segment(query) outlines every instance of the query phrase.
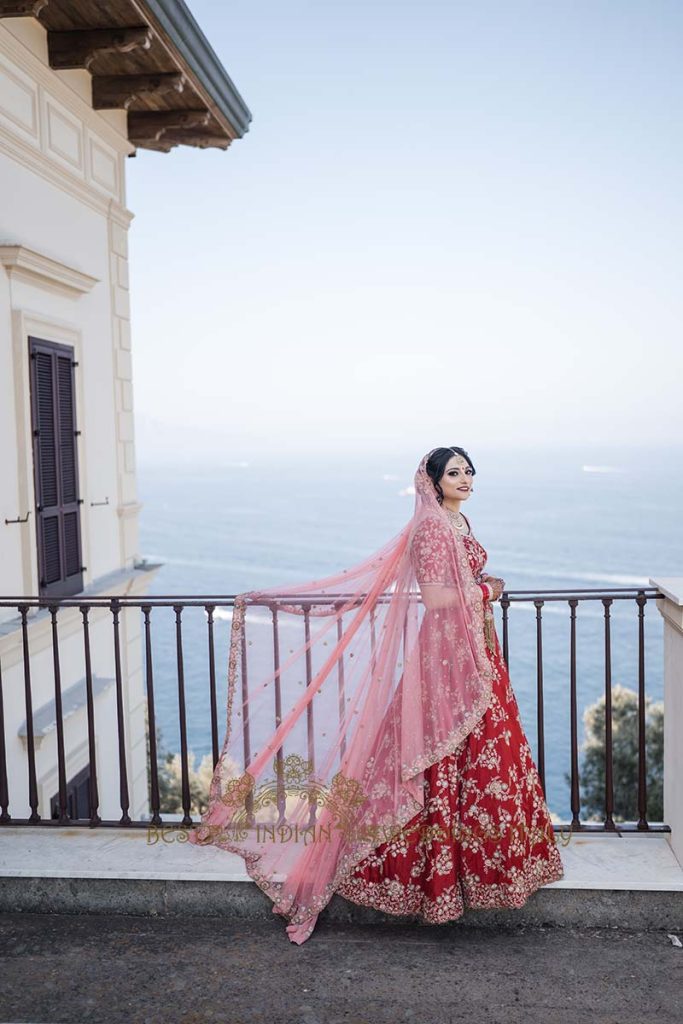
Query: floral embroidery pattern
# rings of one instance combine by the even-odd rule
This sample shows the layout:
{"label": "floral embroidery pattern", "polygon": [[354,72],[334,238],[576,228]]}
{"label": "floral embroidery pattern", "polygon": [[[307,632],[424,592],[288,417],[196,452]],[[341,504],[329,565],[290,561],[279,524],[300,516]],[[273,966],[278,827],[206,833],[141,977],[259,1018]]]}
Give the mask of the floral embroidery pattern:
{"label": "floral embroidery pattern", "polygon": [[[502,652],[494,630],[494,651],[489,653],[493,674],[490,701],[479,721],[456,749],[425,769],[425,805],[390,842],[381,844],[357,864],[335,891],[355,903],[398,915],[417,915],[430,923],[441,923],[461,917],[466,908],[519,908],[537,888],[563,878],[564,870],[539,777],[523,727]],[[474,580],[481,575],[487,557],[485,549],[470,535],[463,538]],[[422,581],[443,582],[443,569],[426,556]],[[430,552],[437,550],[431,531],[424,530]]]}
{"label": "floral embroidery pattern", "polygon": [[449,563],[449,548],[446,533],[449,528],[447,524],[433,516],[429,516],[420,523],[413,536],[411,550],[417,581],[424,584],[448,584],[453,582],[448,571]]}
{"label": "floral embroidery pattern", "polygon": [[[262,855],[232,841],[225,831],[193,830],[188,841],[202,843],[207,838],[215,846],[244,856],[249,875],[274,903],[273,911],[287,917],[293,925],[306,922],[324,908],[335,893],[393,913],[420,913],[429,921],[449,920],[462,914],[464,906],[520,906],[535,888],[563,876],[561,863],[536,771],[530,756],[497,640],[493,652],[485,646],[485,605],[479,579],[487,553],[472,537],[456,536],[454,546],[436,514],[420,525],[412,552],[419,552],[422,541],[426,545],[417,563],[427,565],[425,572],[440,573],[438,551],[448,551],[445,582],[459,574],[466,606],[480,628],[470,631],[480,679],[463,680],[477,695],[471,726],[457,728],[409,765],[397,764],[396,751],[385,735],[386,752],[381,745],[370,758],[363,790],[373,790],[375,760],[387,755],[396,772],[411,778],[424,769],[425,806],[405,791],[395,812],[392,807],[390,835],[384,830],[385,843],[378,846],[378,837],[362,838],[345,846],[330,880],[313,891],[307,886],[295,895],[260,862]],[[228,729],[223,750],[229,745],[232,707],[241,687],[238,678],[245,654],[244,615],[246,594],[236,600],[233,614],[228,676]],[[448,618],[440,619],[434,614],[434,649],[430,656],[441,658],[441,682],[448,683],[449,661],[460,664],[463,656],[461,630],[449,630]],[[211,807],[219,804],[227,780],[219,769],[212,780]],[[429,570],[430,544],[436,545],[436,559]],[[374,795],[381,802],[381,786]],[[250,779],[241,780],[246,790]]]}

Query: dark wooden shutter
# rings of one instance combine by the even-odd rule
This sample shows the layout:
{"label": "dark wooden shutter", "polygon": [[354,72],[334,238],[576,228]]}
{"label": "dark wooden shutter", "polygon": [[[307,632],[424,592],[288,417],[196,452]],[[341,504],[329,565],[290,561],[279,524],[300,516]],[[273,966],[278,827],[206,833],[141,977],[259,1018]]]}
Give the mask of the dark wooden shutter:
{"label": "dark wooden shutter", "polygon": [[79,499],[74,369],[74,352],[72,347],[29,337],[31,396],[39,578],[39,595],[44,596],[67,596],[80,592],[83,588]]}

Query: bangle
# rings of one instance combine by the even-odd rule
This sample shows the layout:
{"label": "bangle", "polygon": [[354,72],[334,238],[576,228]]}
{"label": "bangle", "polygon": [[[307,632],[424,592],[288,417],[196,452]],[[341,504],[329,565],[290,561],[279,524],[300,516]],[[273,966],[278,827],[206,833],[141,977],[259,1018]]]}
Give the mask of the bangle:
{"label": "bangle", "polygon": [[493,596],[493,589],[489,583],[484,581],[483,586],[486,587],[487,591],[488,600],[491,601]]}

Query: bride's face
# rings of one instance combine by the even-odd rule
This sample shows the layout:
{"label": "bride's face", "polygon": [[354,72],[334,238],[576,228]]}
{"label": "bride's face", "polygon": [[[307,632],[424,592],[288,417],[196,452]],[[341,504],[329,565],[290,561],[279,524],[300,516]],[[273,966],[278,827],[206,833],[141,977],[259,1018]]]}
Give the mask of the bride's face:
{"label": "bride's face", "polygon": [[469,496],[471,490],[473,474],[470,465],[464,457],[459,455],[453,455],[445,466],[444,472],[439,482],[445,498],[459,500],[466,500]]}

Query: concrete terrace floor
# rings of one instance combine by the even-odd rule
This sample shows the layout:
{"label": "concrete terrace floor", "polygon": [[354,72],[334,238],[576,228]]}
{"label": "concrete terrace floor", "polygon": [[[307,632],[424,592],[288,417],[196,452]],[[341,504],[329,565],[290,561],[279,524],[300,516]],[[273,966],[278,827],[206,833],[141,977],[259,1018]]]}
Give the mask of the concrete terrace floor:
{"label": "concrete terrace floor", "polygon": [[0,1020],[5,1024],[243,1024],[402,1024],[447,1024],[469,1020],[478,1024],[562,1024],[584,1020],[596,1024],[679,1024],[683,1017],[683,948],[674,947],[665,931],[560,928],[466,929],[441,926],[339,924],[320,921],[312,938],[300,947],[288,942],[281,917],[265,921],[188,918],[154,919],[149,917],[0,914]]}

